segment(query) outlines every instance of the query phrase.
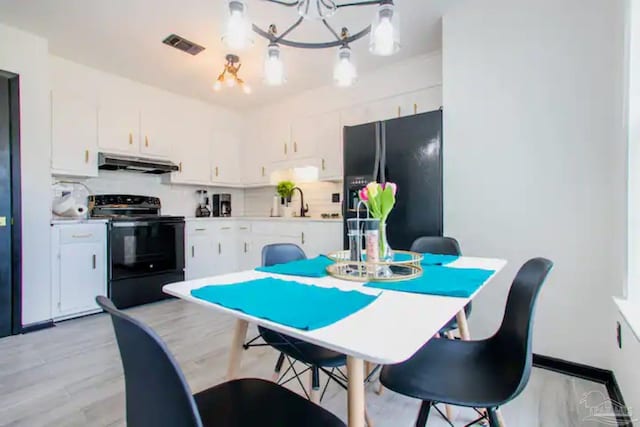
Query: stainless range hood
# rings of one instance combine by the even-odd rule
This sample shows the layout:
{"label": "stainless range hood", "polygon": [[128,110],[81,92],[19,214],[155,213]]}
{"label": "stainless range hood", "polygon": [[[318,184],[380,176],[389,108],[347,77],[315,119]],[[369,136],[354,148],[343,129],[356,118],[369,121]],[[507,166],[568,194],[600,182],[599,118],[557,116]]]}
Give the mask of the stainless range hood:
{"label": "stainless range hood", "polygon": [[165,160],[151,159],[138,157],[104,153],[99,153],[98,162],[98,168],[101,170],[123,170],[151,174],[163,174],[178,171],[179,167],[171,161]]}

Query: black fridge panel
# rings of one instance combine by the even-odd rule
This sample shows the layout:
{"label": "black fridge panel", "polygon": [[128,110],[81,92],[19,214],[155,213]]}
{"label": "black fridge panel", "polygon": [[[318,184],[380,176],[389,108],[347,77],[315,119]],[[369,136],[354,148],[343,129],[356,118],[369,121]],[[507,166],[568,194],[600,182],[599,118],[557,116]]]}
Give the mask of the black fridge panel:
{"label": "black fridge panel", "polygon": [[443,219],[442,144],[442,110],[395,119],[384,122],[383,132],[385,132],[385,153],[384,158],[386,180],[398,184],[396,204],[388,219],[387,226],[387,234],[390,246],[394,249],[409,249],[413,241],[420,236],[441,236],[443,232]]}

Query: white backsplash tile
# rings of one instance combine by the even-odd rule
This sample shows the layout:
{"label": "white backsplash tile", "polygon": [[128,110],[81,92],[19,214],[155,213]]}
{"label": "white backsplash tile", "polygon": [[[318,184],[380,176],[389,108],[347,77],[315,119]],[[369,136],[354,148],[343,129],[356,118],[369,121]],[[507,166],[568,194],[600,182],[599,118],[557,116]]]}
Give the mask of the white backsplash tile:
{"label": "white backsplash tile", "polygon": [[[308,215],[318,217],[322,213],[326,213],[341,212],[341,203],[333,203],[331,200],[332,193],[340,193],[340,200],[342,200],[342,182],[314,182],[312,183],[304,183],[297,185],[303,190],[305,203],[309,205],[309,211]],[[245,215],[250,216],[269,216],[272,205],[273,196],[276,195],[275,187],[265,187],[263,188],[254,188],[245,190]],[[300,205],[300,194],[296,191],[291,202],[295,209],[299,209]]]}

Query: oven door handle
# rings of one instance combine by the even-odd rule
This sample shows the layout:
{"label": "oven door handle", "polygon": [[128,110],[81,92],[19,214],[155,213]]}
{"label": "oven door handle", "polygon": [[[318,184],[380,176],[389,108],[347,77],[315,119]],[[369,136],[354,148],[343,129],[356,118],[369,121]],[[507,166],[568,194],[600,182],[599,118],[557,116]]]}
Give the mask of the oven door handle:
{"label": "oven door handle", "polygon": [[146,226],[163,224],[174,225],[184,224],[184,221],[161,221],[155,222],[135,221],[130,222],[112,222],[111,224],[113,228],[136,227],[142,227]]}

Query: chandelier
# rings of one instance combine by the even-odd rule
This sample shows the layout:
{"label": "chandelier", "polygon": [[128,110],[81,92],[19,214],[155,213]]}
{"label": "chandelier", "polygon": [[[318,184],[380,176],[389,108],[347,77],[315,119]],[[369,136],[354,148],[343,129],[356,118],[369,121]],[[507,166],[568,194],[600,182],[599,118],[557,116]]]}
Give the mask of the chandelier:
{"label": "chandelier", "polygon": [[249,85],[244,82],[244,80],[238,77],[238,73],[241,67],[240,59],[237,55],[229,54],[225,58],[227,62],[225,63],[223,70],[218,76],[213,86],[213,90],[217,91],[221,90],[223,86],[232,87],[237,86],[241,88],[245,94],[251,94],[251,89]]}
{"label": "chandelier", "polygon": [[[252,31],[269,41],[264,64],[264,79],[266,84],[276,86],[285,83],[285,69],[281,56],[280,46],[307,49],[316,49],[337,48],[337,55],[332,76],[337,86],[348,87],[356,80],[357,72],[350,44],[369,35],[369,50],[372,54],[380,56],[390,56],[400,49],[398,17],[393,0],[381,0],[338,2],[331,0],[262,0],[284,7],[296,9],[298,17],[291,26],[280,33],[273,23],[266,30],[249,22],[246,0],[228,0],[229,15],[223,40],[228,47],[235,50],[240,50],[253,45]],[[352,34],[345,26],[337,32],[327,20],[343,7],[376,6],[372,24]],[[321,21],[332,40],[324,42],[307,42],[290,39],[289,35],[305,21]]]}

